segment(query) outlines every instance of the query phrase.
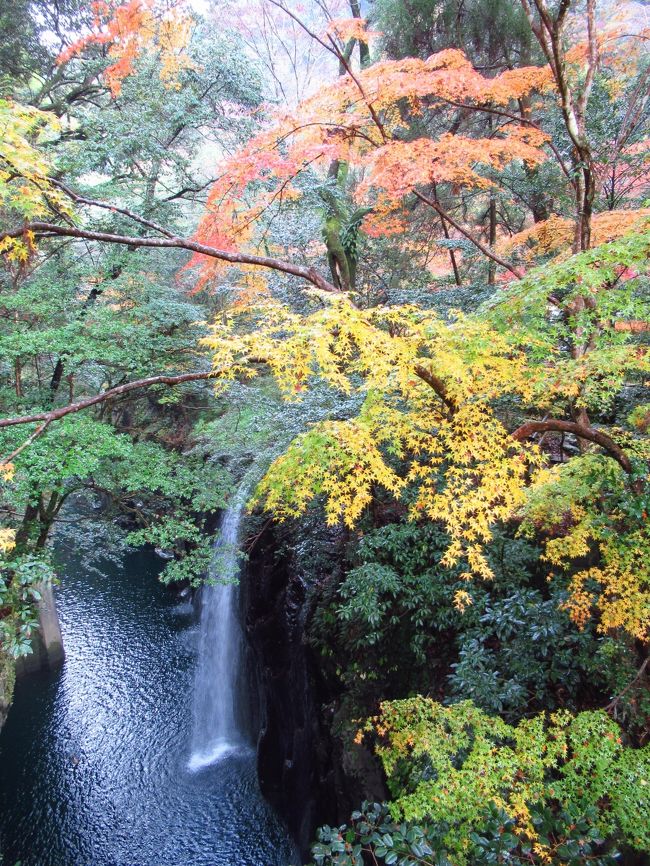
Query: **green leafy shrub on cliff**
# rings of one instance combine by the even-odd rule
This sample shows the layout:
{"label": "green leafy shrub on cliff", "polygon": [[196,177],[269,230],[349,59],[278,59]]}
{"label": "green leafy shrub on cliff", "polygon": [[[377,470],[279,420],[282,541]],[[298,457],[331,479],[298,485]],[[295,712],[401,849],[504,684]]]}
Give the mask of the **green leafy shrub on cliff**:
{"label": "green leafy shrub on cliff", "polygon": [[[392,523],[365,533],[355,547],[350,569],[336,588],[324,594],[312,626],[312,636],[324,655],[339,659],[339,677],[354,696],[362,714],[379,698],[398,698],[414,692],[444,693],[450,701],[469,699],[486,711],[504,715],[508,722],[543,709],[578,708],[585,692],[609,695],[616,691],[605,675],[601,647],[606,642],[591,623],[578,632],[562,606],[567,596],[563,586],[534,580],[538,549],[524,541],[499,534],[487,550],[494,580],[469,586],[456,572],[440,564],[449,539],[436,524]],[[469,591],[471,603],[462,611],[453,603],[458,589]]]}
{"label": "green leafy shrub on cliff", "polygon": [[[32,645],[32,638],[38,625],[37,604],[41,597],[38,585],[50,583],[55,577],[48,554],[36,555],[27,554],[11,555],[0,554],[0,718],[2,714],[2,705],[5,701],[8,709],[13,693],[13,680],[6,671],[14,672],[9,661],[30,654]],[[7,662],[3,664],[5,657]]]}
{"label": "green leafy shrub on cliff", "polygon": [[[0,648],[0,730],[4,724],[10,706],[12,701],[15,682],[15,660],[7,653]],[[0,864],[2,861],[0,854]]]}
{"label": "green leafy shrub on cliff", "polygon": [[[546,853],[535,852],[533,842],[521,840],[516,832],[516,822],[501,809],[491,806],[484,812],[480,832],[471,832],[462,858],[473,866],[488,866],[526,862],[534,866],[578,866],[587,862],[595,866],[616,866],[618,854],[617,848],[607,846],[595,824],[596,810],[591,809],[581,816],[565,810],[555,814],[549,809],[532,807],[531,819],[535,828],[548,843]],[[365,853],[372,863],[403,866],[453,866],[460,861],[447,849],[445,838],[449,831],[449,825],[441,822],[436,824],[395,821],[386,804],[364,803],[361,810],[353,813],[350,825],[320,828],[313,853],[316,866],[362,866]]]}
{"label": "green leafy shrub on cliff", "polygon": [[[603,712],[541,714],[512,726],[466,701],[447,708],[429,698],[417,697],[382,704],[380,714],[366,722],[365,732],[375,737],[375,750],[382,763],[392,798],[387,811],[375,808],[373,821],[357,813],[351,828],[323,829],[314,852],[317,864],[361,864],[360,851],[368,845],[380,862],[393,863],[468,864],[517,862],[522,856],[533,863],[608,862],[613,852],[608,840],[650,853],[650,746],[634,749],[623,746],[620,727]],[[402,850],[412,829],[419,840],[419,852]],[[383,824],[394,826],[377,835]]]}

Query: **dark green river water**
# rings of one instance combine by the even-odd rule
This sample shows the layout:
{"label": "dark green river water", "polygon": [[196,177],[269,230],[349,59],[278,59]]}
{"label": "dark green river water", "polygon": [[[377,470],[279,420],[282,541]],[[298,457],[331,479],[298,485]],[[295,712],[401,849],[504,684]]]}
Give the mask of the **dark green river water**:
{"label": "dark green river water", "polygon": [[130,554],[121,568],[108,564],[103,576],[87,573],[68,556],[57,597],[67,655],[64,667],[55,674],[33,675],[18,682],[14,705],[0,737],[0,846],[5,866],[81,866],[286,866],[297,861],[285,831],[259,793],[252,749],[191,773],[188,768],[192,719],[192,697],[199,631],[189,603],[181,604],[154,579],[160,563],[149,553]]}

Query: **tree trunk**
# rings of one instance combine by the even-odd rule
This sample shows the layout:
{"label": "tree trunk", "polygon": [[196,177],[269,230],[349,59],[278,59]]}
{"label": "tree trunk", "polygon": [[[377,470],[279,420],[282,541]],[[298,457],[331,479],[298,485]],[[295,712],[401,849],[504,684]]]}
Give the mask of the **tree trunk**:
{"label": "tree trunk", "polygon": [[[494,194],[490,192],[489,205],[489,245],[492,250],[495,246],[497,235],[497,221],[496,200]],[[496,267],[494,262],[490,260],[488,272],[488,285],[495,285]]]}

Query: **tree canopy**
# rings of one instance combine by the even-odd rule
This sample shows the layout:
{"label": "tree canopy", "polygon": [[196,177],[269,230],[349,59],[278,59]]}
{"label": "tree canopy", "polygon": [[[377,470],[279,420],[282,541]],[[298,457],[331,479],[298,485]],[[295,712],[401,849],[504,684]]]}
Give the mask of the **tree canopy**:
{"label": "tree canopy", "polygon": [[[198,581],[207,566],[216,512],[256,460],[262,476],[249,505],[287,523],[317,514],[358,544],[334,599],[321,601],[314,632],[323,652],[353,653],[337,674],[366,711],[371,703],[353,676],[383,680],[373,702],[393,697],[369,723],[394,799],[390,812],[358,813],[366,845],[381,822],[421,822],[417,845],[442,845],[470,863],[468,843],[484,848],[481,826],[515,821],[511,847],[549,863],[551,841],[535,849],[533,825],[550,821],[547,836],[589,858],[566,826],[582,820],[595,840],[622,833],[627,844],[647,851],[648,840],[611,782],[614,773],[641,777],[642,753],[613,745],[607,755],[568,754],[582,734],[616,743],[618,728],[592,696],[609,688],[586,660],[606,647],[624,695],[645,683],[650,622],[649,352],[648,35],[636,5],[567,0],[374,1],[365,20],[358,3],[309,4],[300,11],[281,0],[264,0],[254,22],[235,3],[198,15],[189,3],[146,0],[57,5],[56,21],[48,2],[23,2],[24,30],[0,17],[15,49],[0,56],[0,241],[5,267],[1,288],[2,640],[14,655],[27,650],[38,583],[51,572],[48,541],[71,496],[96,496],[129,530],[127,541],[174,551],[167,579]],[[448,709],[397,687],[385,657],[373,671],[355,654],[370,643],[382,647],[405,628],[404,652],[425,668],[434,642],[453,632],[456,656],[439,664],[453,696],[526,717],[497,721],[465,702]],[[558,670],[532,644],[561,634],[581,658],[573,683],[588,696],[546,721],[543,712],[565,706],[553,689]],[[539,666],[537,691],[512,655],[510,693],[500,679],[490,701],[486,670],[497,678],[505,642],[521,638],[516,654]],[[354,827],[347,848],[325,832],[316,862],[361,863]],[[607,777],[595,795],[574,797],[575,780],[596,765]],[[623,722],[638,746],[649,734],[638,696]],[[523,555],[518,585],[494,552],[504,539]],[[393,546],[412,531],[431,560],[398,559]],[[522,616],[522,632],[501,638],[499,612],[509,607]],[[450,801],[463,773],[477,783],[461,814]],[[294,81],[286,89],[271,46],[285,49]],[[328,619],[355,624],[352,637],[318,631]],[[298,44],[314,46],[303,67],[295,57]],[[393,864],[400,856],[387,842],[378,856]],[[488,755],[491,762],[480,780],[474,770]],[[448,737],[449,751],[440,755],[432,745]],[[484,659],[480,676],[467,659]]]}

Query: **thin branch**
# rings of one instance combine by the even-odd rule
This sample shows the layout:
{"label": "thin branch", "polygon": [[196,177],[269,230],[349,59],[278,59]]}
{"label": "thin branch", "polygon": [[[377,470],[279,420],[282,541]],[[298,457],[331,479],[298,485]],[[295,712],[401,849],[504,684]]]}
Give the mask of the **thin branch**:
{"label": "thin branch", "polygon": [[297,265],[270,257],[226,251],[188,239],[174,236],[159,238],[128,236],[88,230],[36,221],[25,224],[22,228],[2,233],[0,239],[21,237],[26,231],[31,231],[37,236],[52,237],[56,236],[77,238],[136,247],[163,248],[174,248],[183,249],[233,264],[250,265],[270,269],[302,278],[321,290],[333,293],[339,293],[338,289],[318,273],[315,268]]}
{"label": "thin branch", "polygon": [[361,82],[352,69],[348,60],[338,47],[330,34],[328,38],[339,58],[341,64],[356,86],[363,100],[371,115],[372,119],[380,133],[385,144],[389,140],[384,127],[372,103],[368,98]]}
{"label": "thin branch", "polygon": [[258,213],[253,216],[238,228],[238,233],[245,231],[250,225],[261,217],[265,212],[269,210],[278,198],[280,199],[280,205],[282,204],[285,188],[312,164],[324,155],[320,153],[306,162],[293,174],[285,179],[278,190],[276,190],[268,202]]}
{"label": "thin branch", "polygon": [[588,61],[587,72],[580,96],[578,100],[578,113],[579,117],[584,117],[586,112],[587,106],[594,82],[599,60],[596,25],[595,18],[595,0],[587,0],[588,49]]}
{"label": "thin branch", "polygon": [[319,44],[327,51],[335,56],[340,61],[340,53],[336,47],[333,48],[329,45],[315,33],[307,27],[307,25],[294,13],[278,0],[269,0],[270,3],[280,9],[291,18],[315,41]]}
{"label": "thin branch", "polygon": [[522,275],[515,267],[506,260],[502,258],[477,238],[452,217],[436,200],[430,198],[417,190],[413,190],[414,194],[423,202],[433,208],[438,214],[452,225],[465,237],[469,240],[487,257],[497,264],[511,272],[517,279],[521,279]]}
{"label": "thin branch", "polygon": [[145,388],[160,384],[174,386],[185,383],[210,379],[218,375],[215,371],[208,371],[175,375],[177,376],[160,375],[138,380],[120,385],[95,395],[53,410],[32,414],[0,419],[0,428],[4,428],[30,423],[45,422],[42,430],[34,432],[41,436],[45,426],[70,414],[75,413],[95,405],[138,389]]}
{"label": "thin branch", "polygon": [[278,0],[269,0],[271,3],[291,17],[309,36],[317,42],[330,53],[334,55],[350,77],[358,89],[363,100],[371,115],[373,121],[377,127],[381,135],[384,142],[388,141],[384,127],[375,110],[368,98],[360,81],[353,71],[348,60],[331,35],[327,34],[327,41],[322,39],[305,25],[301,19]]}
{"label": "thin branch", "polygon": [[30,436],[17,448],[10,454],[3,458],[0,458],[0,467],[1,467],[10,463],[24,450],[43,434],[51,422],[51,418],[43,422],[40,426],[36,428]]}
{"label": "thin branch", "polygon": [[[207,187],[216,182],[217,178],[212,178],[197,187],[184,187],[176,192],[165,197],[161,200],[163,203],[175,200],[179,198],[183,198],[187,193],[199,193],[206,189]],[[161,182],[160,186],[165,186]]]}
{"label": "thin branch", "polygon": [[634,677],[620,693],[604,708],[606,712],[610,712],[614,710],[622,698],[641,678],[646,668],[650,662],[650,656],[644,660],[644,661]]}
{"label": "thin branch", "polygon": [[121,214],[139,223],[160,233],[169,238],[175,237],[172,232],[157,224],[152,222],[129,210],[107,202],[87,198],[76,193],[65,184],[58,180],[52,179],[52,183],[59,188],[76,203],[104,209]]}
{"label": "thin branch", "polygon": [[314,122],[305,123],[294,127],[287,133],[277,140],[279,144],[297,132],[310,127],[332,127],[338,130],[345,130],[349,135],[350,139],[357,137],[367,141],[374,147],[379,148],[380,144],[356,126],[350,126],[332,122],[324,121],[312,121]]}

